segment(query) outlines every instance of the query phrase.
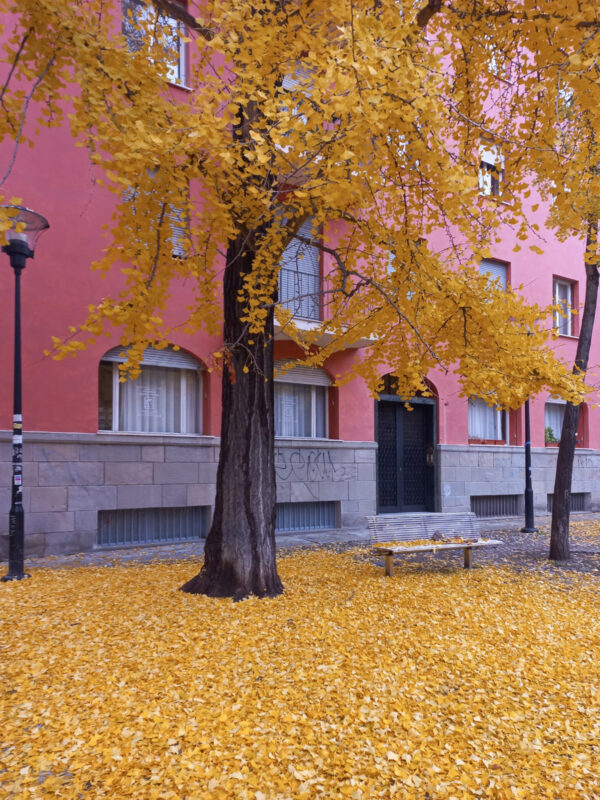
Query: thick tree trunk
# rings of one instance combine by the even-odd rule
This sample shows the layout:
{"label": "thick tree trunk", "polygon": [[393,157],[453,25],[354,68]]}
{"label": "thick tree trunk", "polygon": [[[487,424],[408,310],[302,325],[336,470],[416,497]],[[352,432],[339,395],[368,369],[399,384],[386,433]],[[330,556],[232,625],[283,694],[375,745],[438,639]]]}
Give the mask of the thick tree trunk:
{"label": "thick tree trunk", "polygon": [[[567,402],[558,452],[554,490],[549,558],[553,560],[566,560],[570,557],[569,534],[570,501],[573,467],[577,435],[580,407]],[[596,252],[598,228],[596,219],[588,223],[585,266],[586,270],[586,282],[584,306],[574,368],[573,372],[586,373],[588,364],[597,305],[599,277],[596,257],[589,254]]]}
{"label": "thick tree trunk", "polygon": [[205,544],[205,563],[200,573],[181,587],[184,592],[220,597],[231,597],[238,600],[253,594],[261,597],[278,595],[284,590],[276,569],[275,546],[276,486],[274,452],[273,325],[273,310],[269,312],[264,334],[249,336],[240,318],[241,306],[237,299],[245,276],[251,270],[254,252],[253,242],[241,235],[228,246],[224,286],[224,335],[228,351],[223,368],[221,449],[218,468],[214,519]]}

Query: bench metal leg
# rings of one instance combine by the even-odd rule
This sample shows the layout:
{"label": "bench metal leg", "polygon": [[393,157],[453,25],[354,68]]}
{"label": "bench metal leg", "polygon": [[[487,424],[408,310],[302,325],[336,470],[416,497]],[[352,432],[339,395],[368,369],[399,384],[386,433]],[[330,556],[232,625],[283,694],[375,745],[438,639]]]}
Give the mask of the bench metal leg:
{"label": "bench metal leg", "polygon": [[464,569],[472,569],[472,548],[467,546],[464,550]]}
{"label": "bench metal leg", "polygon": [[390,555],[385,555],[385,575],[389,577],[393,577],[394,570],[393,559],[394,558],[392,554],[388,554]]}

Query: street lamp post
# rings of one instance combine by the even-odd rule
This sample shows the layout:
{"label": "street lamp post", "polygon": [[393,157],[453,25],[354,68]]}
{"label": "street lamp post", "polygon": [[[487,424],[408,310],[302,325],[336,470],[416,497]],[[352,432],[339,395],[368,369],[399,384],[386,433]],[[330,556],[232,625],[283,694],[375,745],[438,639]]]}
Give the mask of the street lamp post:
{"label": "street lamp post", "polygon": [[529,398],[525,402],[525,479],[525,526],[521,528],[521,532],[533,533],[539,530],[535,527],[534,518],[533,491],[532,484],[531,444],[530,427],[530,417]]}
{"label": "street lamp post", "polygon": [[9,257],[15,276],[14,329],[13,415],[11,504],[9,515],[9,572],[0,580],[5,581],[20,580],[30,576],[24,572],[24,513],[22,499],[23,483],[22,479],[23,443],[21,351],[20,278],[28,258],[33,258],[37,239],[49,226],[47,220],[39,214],[21,206],[0,206],[0,210],[11,226],[5,233],[7,243],[1,248]]}

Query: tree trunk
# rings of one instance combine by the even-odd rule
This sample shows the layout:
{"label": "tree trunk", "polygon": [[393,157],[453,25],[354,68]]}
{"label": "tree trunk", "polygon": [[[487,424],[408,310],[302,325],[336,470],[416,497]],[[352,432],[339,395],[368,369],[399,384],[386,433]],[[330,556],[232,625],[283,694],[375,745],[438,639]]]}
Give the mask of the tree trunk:
{"label": "tree trunk", "polygon": [[246,236],[240,234],[228,247],[224,284],[224,335],[226,346],[222,380],[222,425],[214,517],[205,546],[205,560],[201,572],[181,587],[185,592],[216,597],[233,597],[236,601],[252,594],[271,597],[281,594],[283,587],[277,572],[275,551],[276,486],[274,448],[273,325],[273,309],[269,311],[264,333],[250,336],[240,318],[241,306],[237,297],[243,286],[244,276],[251,271],[254,254],[253,242]]}
{"label": "tree trunk", "polygon": [[[570,556],[569,533],[570,499],[571,493],[572,475],[580,411],[580,407],[567,402],[558,452],[554,490],[549,558],[553,560],[567,560]],[[579,373],[587,371],[590,350],[595,319],[599,284],[598,264],[596,256],[598,225],[596,219],[588,221],[585,264],[586,274],[585,298],[580,332],[573,371]]]}

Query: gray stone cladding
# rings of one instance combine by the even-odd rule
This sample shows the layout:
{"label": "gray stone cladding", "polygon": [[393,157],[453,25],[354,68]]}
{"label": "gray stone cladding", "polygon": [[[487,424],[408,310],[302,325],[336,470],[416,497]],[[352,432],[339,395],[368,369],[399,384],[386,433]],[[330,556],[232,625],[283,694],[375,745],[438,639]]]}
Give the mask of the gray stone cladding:
{"label": "gray stone cladding", "polygon": [[[196,506],[213,507],[219,447],[219,437],[164,436],[137,434],[95,434],[24,432],[24,495],[26,555],[48,555],[89,551],[97,547],[98,510]],[[276,462],[278,503],[336,501],[338,527],[348,529],[365,527],[365,516],[375,513],[376,495],[375,471],[376,445],[372,442],[350,442],[335,440],[280,439],[276,441]],[[12,455],[9,432],[0,432],[0,559],[7,559]]]}
{"label": "gray stone cladding", "polygon": [[[439,481],[437,504],[440,511],[456,512],[470,510],[472,496],[523,495],[525,483],[525,456],[523,447],[495,445],[439,445],[438,449]],[[583,493],[588,494],[586,511],[600,511],[600,451],[577,447],[575,456],[572,489],[572,493]],[[547,509],[547,495],[553,493],[557,451],[556,447],[532,448],[532,481],[534,496],[535,512],[545,514]]]}

